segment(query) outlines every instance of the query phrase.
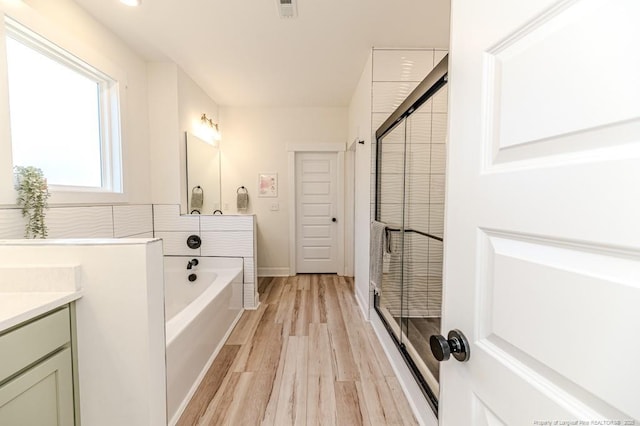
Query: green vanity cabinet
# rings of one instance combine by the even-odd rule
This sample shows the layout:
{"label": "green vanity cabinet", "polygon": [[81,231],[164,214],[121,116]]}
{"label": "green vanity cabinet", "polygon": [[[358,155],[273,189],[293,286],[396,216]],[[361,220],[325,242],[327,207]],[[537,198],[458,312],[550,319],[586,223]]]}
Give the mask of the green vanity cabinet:
{"label": "green vanity cabinet", "polygon": [[29,321],[0,334],[0,425],[33,426],[74,426],[74,385],[71,348],[71,326],[69,305],[40,317]]}

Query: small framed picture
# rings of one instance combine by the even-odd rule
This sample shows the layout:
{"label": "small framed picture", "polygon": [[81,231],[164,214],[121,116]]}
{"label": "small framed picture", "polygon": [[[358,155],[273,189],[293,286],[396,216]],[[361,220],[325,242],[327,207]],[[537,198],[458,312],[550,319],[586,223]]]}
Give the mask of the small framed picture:
{"label": "small framed picture", "polygon": [[277,173],[259,173],[258,192],[258,197],[278,197],[278,182]]}

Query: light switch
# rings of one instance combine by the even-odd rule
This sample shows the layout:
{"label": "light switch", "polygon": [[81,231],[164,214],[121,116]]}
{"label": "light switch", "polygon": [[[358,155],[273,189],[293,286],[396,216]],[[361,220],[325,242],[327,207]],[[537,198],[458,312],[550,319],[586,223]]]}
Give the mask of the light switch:
{"label": "light switch", "polygon": [[271,211],[278,211],[279,209],[279,202],[275,201],[271,203]]}

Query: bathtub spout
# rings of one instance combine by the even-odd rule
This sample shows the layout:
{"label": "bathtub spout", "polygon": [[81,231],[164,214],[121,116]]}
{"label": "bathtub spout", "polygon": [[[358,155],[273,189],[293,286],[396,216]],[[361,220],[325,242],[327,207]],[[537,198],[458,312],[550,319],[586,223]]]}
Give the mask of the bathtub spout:
{"label": "bathtub spout", "polygon": [[189,261],[187,265],[187,270],[191,270],[194,266],[197,266],[199,262],[198,259],[193,259]]}

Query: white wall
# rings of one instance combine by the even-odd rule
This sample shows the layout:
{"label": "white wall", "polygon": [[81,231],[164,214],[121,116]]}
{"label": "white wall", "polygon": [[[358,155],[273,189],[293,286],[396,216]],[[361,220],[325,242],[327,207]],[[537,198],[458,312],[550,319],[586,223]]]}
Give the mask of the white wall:
{"label": "white wall", "polygon": [[198,135],[200,132],[200,119],[203,112],[215,122],[218,122],[218,105],[180,68],[176,64],[169,62],[148,63],[147,69],[149,84],[149,117],[151,144],[151,174],[152,202],[156,204],[181,204],[181,213],[187,213],[185,131]]}
{"label": "white wall", "polygon": [[13,266],[54,265],[79,265],[82,296],[76,303],[76,314],[80,416],[82,424],[94,426],[153,426],[166,424],[165,339],[162,244],[159,240],[130,240],[26,241],[15,244],[5,242],[0,245],[0,264]]}
{"label": "white wall", "polygon": [[348,121],[349,140],[351,141],[356,138],[365,142],[364,144],[357,144],[355,158],[355,197],[354,240],[355,252],[354,259],[355,291],[356,297],[364,314],[368,319],[369,307],[369,239],[370,205],[371,148],[372,135],[371,124],[372,68],[372,58],[370,54],[350,103]]}
{"label": "white wall", "polygon": [[[107,63],[113,68],[117,68],[126,79],[121,102],[124,187],[126,197],[123,201],[134,203],[146,203],[151,202],[149,172],[149,140],[147,114],[147,79],[145,62],[116,36],[105,28],[73,2],[68,0],[32,0],[27,3],[19,2],[0,2],[0,11],[47,37],[75,55],[92,64]],[[6,187],[11,180],[10,142],[8,126],[8,111],[6,82],[0,85],[0,124],[0,152],[3,158],[0,164],[0,186]],[[0,205],[15,205],[15,193],[11,190],[0,191]],[[0,51],[0,77],[5,77],[6,59],[3,47]],[[114,201],[99,196],[91,198],[91,202],[106,202]]]}
{"label": "white wall", "polygon": [[[289,211],[287,188],[288,182],[287,143],[347,143],[347,109],[339,107],[333,108],[274,108],[220,107],[221,122],[222,196],[223,212],[228,213],[236,213],[236,189],[243,185],[248,189],[250,198],[250,212],[257,215],[258,251],[258,275],[287,275],[289,271]],[[256,191],[259,172],[273,172],[278,173],[279,186],[277,198],[258,198]],[[279,211],[270,210],[272,202],[279,202]]]}
{"label": "white wall", "polygon": [[148,95],[149,110],[150,156],[151,197],[153,203],[179,204],[180,198],[179,128],[178,107],[178,90],[177,81],[178,69],[175,64],[163,62],[161,63],[148,63],[147,68],[149,90]]}
{"label": "white wall", "polygon": [[[188,131],[196,135],[200,133],[201,122],[200,117],[204,113],[216,123],[219,122],[218,106],[182,69],[178,68],[177,80],[178,94],[178,107],[179,129],[180,133],[179,138],[179,164],[180,168],[179,177],[181,192],[180,202],[182,207],[182,213],[188,213],[187,198],[186,175],[186,157],[184,132]],[[212,210],[205,213],[211,214]]]}

